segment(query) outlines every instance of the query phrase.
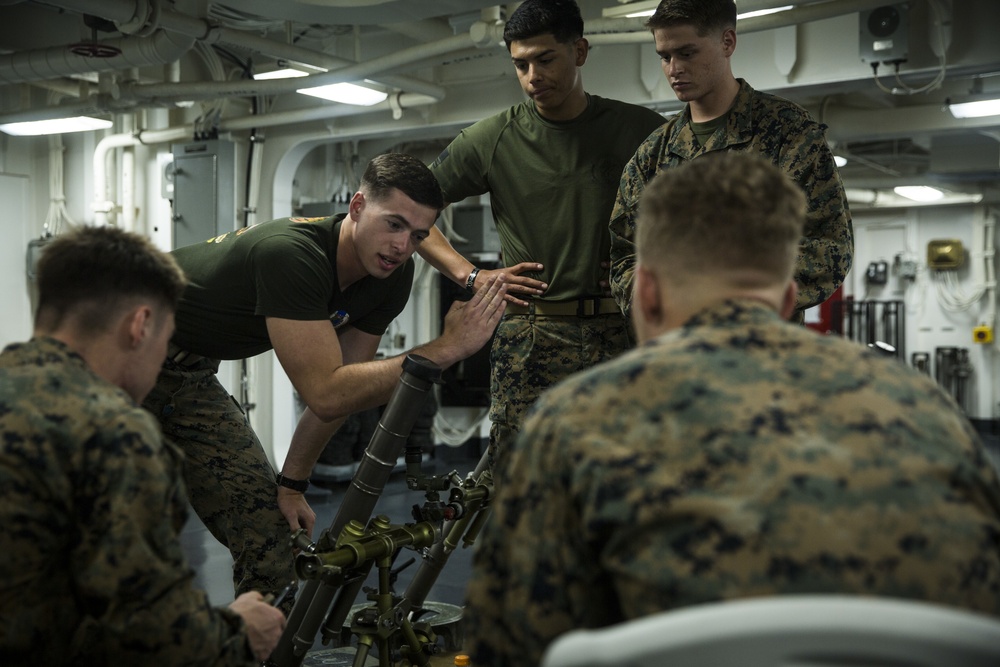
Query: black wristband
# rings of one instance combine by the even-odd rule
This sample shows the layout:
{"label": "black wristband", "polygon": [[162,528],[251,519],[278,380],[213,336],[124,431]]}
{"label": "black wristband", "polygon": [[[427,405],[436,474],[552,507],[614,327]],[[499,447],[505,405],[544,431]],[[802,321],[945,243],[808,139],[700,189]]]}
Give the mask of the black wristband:
{"label": "black wristband", "polygon": [[282,473],[278,473],[276,478],[277,486],[284,487],[301,493],[305,493],[309,486],[309,480],[297,480],[285,477]]}
{"label": "black wristband", "polygon": [[480,270],[478,267],[474,267],[471,271],[467,279],[465,287],[468,292],[473,292],[475,280]]}

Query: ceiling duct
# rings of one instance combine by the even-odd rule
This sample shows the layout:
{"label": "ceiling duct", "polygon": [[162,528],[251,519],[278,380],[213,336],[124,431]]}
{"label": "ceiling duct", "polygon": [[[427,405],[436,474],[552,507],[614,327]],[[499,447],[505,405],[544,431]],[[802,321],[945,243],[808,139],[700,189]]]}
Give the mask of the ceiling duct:
{"label": "ceiling duct", "polygon": [[160,30],[149,37],[131,37],[107,40],[100,43],[109,49],[116,49],[120,52],[117,56],[96,58],[74,53],[71,45],[0,55],[0,83],[17,83],[58,78],[66,76],[166,64],[175,61],[191,49],[195,42],[193,38]]}
{"label": "ceiling duct", "polygon": [[928,171],[940,180],[953,182],[996,181],[1000,176],[1000,143],[995,136],[984,133],[976,134],[942,134],[932,137],[929,167]]}

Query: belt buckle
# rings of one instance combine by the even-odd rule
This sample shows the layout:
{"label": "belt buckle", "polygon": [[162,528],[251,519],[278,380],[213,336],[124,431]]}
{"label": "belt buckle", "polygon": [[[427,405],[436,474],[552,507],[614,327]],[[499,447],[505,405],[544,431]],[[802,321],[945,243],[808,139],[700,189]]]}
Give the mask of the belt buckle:
{"label": "belt buckle", "polygon": [[[592,317],[600,314],[601,297],[591,297],[587,298],[582,298],[577,301],[577,317]],[[588,302],[593,304],[593,313],[587,314],[585,306]]]}

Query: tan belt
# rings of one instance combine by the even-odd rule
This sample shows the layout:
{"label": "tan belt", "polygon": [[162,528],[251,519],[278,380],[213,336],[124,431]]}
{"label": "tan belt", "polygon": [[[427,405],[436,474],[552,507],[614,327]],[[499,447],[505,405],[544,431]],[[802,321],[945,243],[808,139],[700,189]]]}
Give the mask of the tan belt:
{"label": "tan belt", "polygon": [[196,355],[180,348],[172,342],[168,343],[167,360],[171,361],[176,364],[182,367],[189,367],[207,358],[202,355]]}
{"label": "tan belt", "polygon": [[539,300],[531,301],[529,307],[521,306],[510,303],[506,305],[506,314],[530,314],[544,316],[564,316],[587,317],[610,314],[622,314],[613,298],[588,297],[566,301],[543,301]]}

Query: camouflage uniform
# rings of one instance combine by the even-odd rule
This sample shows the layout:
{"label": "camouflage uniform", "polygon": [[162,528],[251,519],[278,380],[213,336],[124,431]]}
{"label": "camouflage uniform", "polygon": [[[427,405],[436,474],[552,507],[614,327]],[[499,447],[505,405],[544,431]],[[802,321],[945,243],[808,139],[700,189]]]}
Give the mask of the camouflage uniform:
{"label": "camouflage uniform", "polygon": [[572,374],[613,358],[630,347],[629,332],[621,315],[617,310],[613,313],[584,318],[558,316],[550,317],[531,314],[505,314],[497,329],[490,355],[491,371],[491,427],[488,460],[493,470],[501,470],[526,414],[544,390]]}
{"label": "camouflage uniform", "polygon": [[617,355],[630,347],[626,323],[612,299],[605,298],[596,315],[576,316],[576,306],[599,304],[606,272],[600,265],[610,257],[607,224],[622,168],[649,133],[663,122],[662,117],[646,108],[589,94],[587,109],[572,121],[552,122],[540,116],[530,100],[466,128],[430,166],[448,203],[488,193],[506,267],[534,261],[543,264],[543,272],[529,275],[548,284],[548,290],[536,300],[537,308],[565,308],[565,313],[548,313],[509,306],[494,338],[491,353],[491,457],[495,465],[519,429],[525,413],[545,388],[571,373]]}
{"label": "camouflage uniform", "polygon": [[[274,594],[296,578],[288,524],[278,507],[275,474],[243,410],[215,376],[221,359],[243,359],[272,349],[266,317],[308,321],[329,320],[335,328],[350,326],[378,337],[405,306],[411,289],[414,261],[409,259],[384,280],[367,275],[342,291],[337,280],[336,258],[343,215],[324,218],[285,218],[266,222],[172,251],[190,281],[178,307],[172,349],[144,406],[159,419],[165,435],[186,453],[184,473],[193,509],[217,539],[230,550],[234,560],[233,573],[236,595],[253,590]],[[281,610],[290,611],[294,601],[289,599]]]}
{"label": "camouflage uniform", "polygon": [[214,537],[230,551],[233,557],[233,583],[237,595],[252,590],[276,592],[295,578],[288,523],[275,506],[275,474],[244,412],[217,378],[218,361],[205,359],[186,368],[167,360],[162,368],[155,387],[144,402],[144,407],[158,417],[164,433],[171,441],[182,445],[185,454],[183,472],[193,508]]}
{"label": "camouflage uniform", "polygon": [[738,299],[705,310],[682,326],[608,363],[567,380],[539,400],[515,446],[475,557],[465,616],[473,663],[495,667],[535,665],[552,639],[573,628],[604,626],[664,610],[732,598],[798,593],[856,593],[915,599],[1000,615],[1000,486],[976,433],[950,398],[931,380],[893,359],[839,338],[822,336],[781,320],[760,302]]}
{"label": "camouflage uniform", "polygon": [[37,338],[28,343],[9,346],[0,356],[0,521],[0,663],[5,666],[118,665],[194,666],[255,664],[239,616],[227,610],[211,608],[204,593],[192,586],[193,572],[184,557],[178,537],[188,511],[180,468],[183,455],[163,438],[152,417],[133,402],[125,392],[93,374],[80,356],[52,338]]}
{"label": "camouflage uniform", "polygon": [[623,172],[610,224],[612,265],[610,278],[613,295],[626,316],[630,316],[635,260],[635,229],[638,206],[645,185],[658,173],[714,151],[729,150],[752,152],[772,162],[801,187],[807,196],[808,213],[795,276],[799,289],[794,319],[802,320],[802,311],[828,299],[843,282],[853,260],[853,229],[844,189],[825,136],[825,127],[811,119],[803,109],[786,100],[757,91],[740,78],[740,89],[724,128],[718,131],[702,146],[698,143],[692,130],[690,112],[688,107],[654,132],[639,148]]}

